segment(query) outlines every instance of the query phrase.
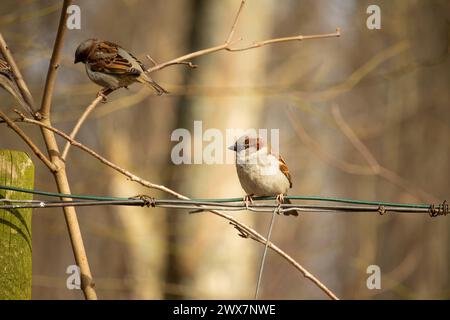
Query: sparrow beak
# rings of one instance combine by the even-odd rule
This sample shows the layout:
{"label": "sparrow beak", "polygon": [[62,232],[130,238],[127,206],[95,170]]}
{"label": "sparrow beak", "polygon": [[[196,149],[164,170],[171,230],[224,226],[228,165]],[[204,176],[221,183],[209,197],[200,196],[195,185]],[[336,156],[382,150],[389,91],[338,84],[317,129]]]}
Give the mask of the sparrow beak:
{"label": "sparrow beak", "polygon": [[228,149],[234,151],[236,151],[236,144],[234,144],[230,146],[229,145]]}

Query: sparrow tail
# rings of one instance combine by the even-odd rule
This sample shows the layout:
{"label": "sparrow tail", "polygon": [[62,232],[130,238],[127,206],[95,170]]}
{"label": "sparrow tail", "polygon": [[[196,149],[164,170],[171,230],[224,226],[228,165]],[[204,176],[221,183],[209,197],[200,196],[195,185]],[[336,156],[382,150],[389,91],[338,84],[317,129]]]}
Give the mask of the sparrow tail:
{"label": "sparrow tail", "polygon": [[[289,215],[298,216],[300,212],[298,211],[285,211],[284,213],[285,215]],[[292,202],[288,199],[284,199],[284,202],[288,204],[292,204]]]}
{"label": "sparrow tail", "polygon": [[147,86],[151,87],[156,91],[158,95],[169,94],[169,92],[162,87],[155,81],[149,77],[142,77],[142,83],[146,84]]}

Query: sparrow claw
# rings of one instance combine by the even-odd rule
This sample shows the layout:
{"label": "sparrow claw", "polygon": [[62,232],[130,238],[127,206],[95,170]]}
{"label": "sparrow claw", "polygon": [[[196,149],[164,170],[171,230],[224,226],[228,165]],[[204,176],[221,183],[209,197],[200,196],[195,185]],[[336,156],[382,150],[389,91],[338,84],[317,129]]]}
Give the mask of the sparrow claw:
{"label": "sparrow claw", "polygon": [[104,103],[108,102],[107,101],[107,97],[105,93],[108,89],[103,89],[101,90],[97,93],[97,97],[102,97],[102,98],[101,102]]}
{"label": "sparrow claw", "polygon": [[245,206],[247,210],[249,209],[249,205],[254,203],[252,198],[253,195],[248,194],[243,197],[243,200],[245,204]]}
{"label": "sparrow claw", "polygon": [[284,194],[280,194],[276,196],[277,205],[278,203],[279,205],[284,203],[285,202],[284,198]]}

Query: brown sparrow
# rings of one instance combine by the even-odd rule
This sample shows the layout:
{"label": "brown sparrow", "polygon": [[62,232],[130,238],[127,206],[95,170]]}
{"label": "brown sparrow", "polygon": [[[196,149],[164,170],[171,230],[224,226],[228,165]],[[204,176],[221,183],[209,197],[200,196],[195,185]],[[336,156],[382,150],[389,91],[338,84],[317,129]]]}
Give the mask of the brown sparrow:
{"label": "brown sparrow", "polygon": [[[292,203],[283,197],[287,194],[288,189],[292,187],[292,180],[287,165],[281,156],[276,156],[270,152],[264,144],[264,141],[258,137],[242,136],[234,144],[228,148],[236,152],[236,169],[242,187],[247,195],[243,198],[247,205],[252,202],[252,196],[277,196],[277,203]],[[285,215],[298,215],[298,211],[286,211]]]}
{"label": "brown sparrow", "polygon": [[14,80],[14,76],[12,72],[11,68],[7,62],[1,59],[0,60],[0,86],[2,87],[11,94],[24,109],[28,111],[31,110],[27,103],[24,100]]}
{"label": "brown sparrow", "polygon": [[118,45],[108,41],[103,41],[95,39],[88,39],[80,44],[76,50],[74,63],[81,62],[85,64],[87,75],[93,82],[107,89],[112,90],[123,87],[127,87],[133,83],[138,82],[153,88],[157,91],[158,95],[167,94],[168,92],[158,84],[145,73],[145,66],[136,58],[130,53]]}

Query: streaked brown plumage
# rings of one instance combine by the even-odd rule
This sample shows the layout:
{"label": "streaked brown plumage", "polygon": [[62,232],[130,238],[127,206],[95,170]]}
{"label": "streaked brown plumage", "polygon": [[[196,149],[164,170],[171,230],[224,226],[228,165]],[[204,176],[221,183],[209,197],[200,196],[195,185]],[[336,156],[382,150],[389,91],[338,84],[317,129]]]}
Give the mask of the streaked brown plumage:
{"label": "streaked brown plumage", "polygon": [[90,79],[97,84],[105,88],[112,89],[116,89],[122,87],[127,87],[133,83],[138,82],[153,88],[157,91],[158,95],[167,94],[168,92],[158,84],[145,73],[145,66],[135,57],[132,54],[116,44],[108,41],[103,41],[95,39],[88,39],[80,44],[76,50],[74,63],[81,62],[85,64],[87,74]]}

